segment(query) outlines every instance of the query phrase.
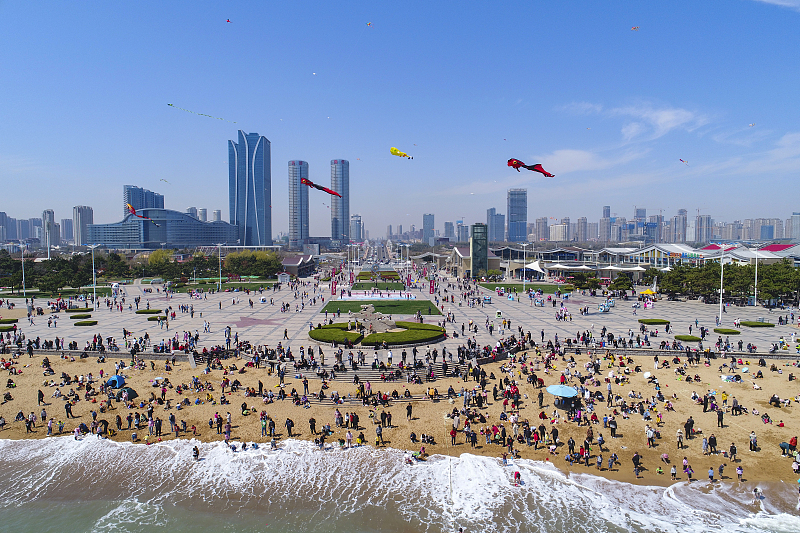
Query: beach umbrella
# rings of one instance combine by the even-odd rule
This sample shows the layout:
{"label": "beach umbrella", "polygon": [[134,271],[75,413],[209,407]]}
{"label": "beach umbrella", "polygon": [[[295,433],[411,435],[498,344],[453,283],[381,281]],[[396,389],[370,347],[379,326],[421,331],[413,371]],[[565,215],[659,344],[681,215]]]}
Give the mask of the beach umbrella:
{"label": "beach umbrella", "polygon": [[574,388],[563,385],[552,385],[547,387],[547,392],[555,396],[558,396],[564,398],[572,398],[577,396],[577,392]]}

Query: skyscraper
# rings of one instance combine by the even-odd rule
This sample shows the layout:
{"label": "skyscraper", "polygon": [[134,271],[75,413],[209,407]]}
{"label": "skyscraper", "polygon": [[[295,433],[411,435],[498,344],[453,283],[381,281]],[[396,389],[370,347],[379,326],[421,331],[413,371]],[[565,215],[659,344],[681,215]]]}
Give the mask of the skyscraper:
{"label": "skyscraper", "polygon": [[487,227],[485,224],[478,223],[471,225],[470,237],[469,241],[470,245],[471,270],[470,274],[472,278],[485,275],[488,271],[488,238]]}
{"label": "skyscraper", "polygon": [[349,234],[351,239],[355,242],[364,242],[364,234],[363,229],[362,218],[360,214],[353,214],[350,218],[350,229]]}
{"label": "skyscraper", "polygon": [[425,244],[429,245],[433,245],[434,231],[434,214],[423,214],[423,230],[422,239]]}
{"label": "skyscraper", "polygon": [[576,237],[578,242],[582,242],[583,243],[588,242],[589,238],[588,233],[588,221],[586,217],[579,217],[577,224],[577,233]]}
{"label": "skyscraper", "polygon": [[602,217],[599,222],[599,241],[605,243],[612,242],[612,229],[611,219],[608,217]]}
{"label": "skyscraper", "polygon": [[148,208],[164,208],[164,196],[162,195],[140,187],[129,185],[123,185],[123,216],[126,216],[129,212],[126,204],[130,204],[134,209],[138,210]]}
{"label": "skyscraper", "polygon": [[646,208],[635,208],[634,219],[637,222],[645,222],[647,217],[646,212]]}
{"label": "skyscraper", "polygon": [[50,246],[56,246],[60,245],[60,236],[58,230],[58,226],[55,222],[53,210],[48,209],[43,211],[42,218],[42,226],[43,230],[42,235],[42,245],[49,247]]}
{"label": "skyscraper", "polygon": [[61,239],[65,242],[70,241],[74,242],[73,219],[61,219],[60,224]]}
{"label": "skyscraper", "polygon": [[93,223],[93,208],[86,206],[75,206],[73,209],[73,225],[75,234],[74,241],[76,245],[84,245],[89,244],[88,237],[88,225]]}
{"label": "skyscraper", "polygon": [[238,226],[239,244],[246,246],[264,246],[272,244],[271,216],[271,145],[267,138],[256,133],[245,134],[242,130],[238,130],[238,143],[229,140],[229,209],[230,223]]}
{"label": "skyscraper", "polygon": [[331,239],[340,241],[344,243],[349,243],[350,239],[349,230],[350,212],[349,195],[349,161],[341,159],[331,160],[331,189],[341,194],[341,198],[334,196],[331,197]]}
{"label": "skyscraper", "polygon": [[496,208],[491,208],[487,210],[487,218],[488,236],[489,242],[501,242],[505,241],[505,216],[496,212]]}
{"label": "skyscraper", "polygon": [[791,229],[790,236],[793,242],[800,242],[800,212],[794,212],[789,220]]}
{"label": "skyscraper", "polygon": [[445,221],[444,226],[444,237],[451,241],[455,241],[455,227],[452,221]]}
{"label": "skyscraper", "polygon": [[459,220],[461,221],[456,221],[456,240],[460,243],[469,242],[470,236],[470,227],[464,224],[463,220]]}
{"label": "skyscraper", "polygon": [[561,224],[566,226],[566,230],[565,241],[569,241],[573,240],[574,234],[573,236],[570,219],[569,217],[565,217],[561,219]]}
{"label": "skyscraper", "polygon": [[695,242],[703,244],[710,242],[712,235],[712,221],[710,215],[699,215],[696,217],[695,234]]}
{"label": "skyscraper", "polygon": [[605,218],[610,218],[611,216],[610,206],[603,206],[603,213],[602,217]]}
{"label": "skyscraper", "polygon": [[392,232],[392,226],[391,224],[387,226],[387,230],[386,235],[387,239],[391,239],[393,235]]}
{"label": "skyscraper", "polygon": [[546,217],[541,217],[536,219],[535,226],[535,237],[536,241],[546,241],[549,239],[548,218]]}
{"label": "skyscraper", "polygon": [[507,195],[508,238],[508,242],[526,242],[527,220],[527,189],[523,188],[513,188],[508,190]]}
{"label": "skyscraper", "polygon": [[198,218],[198,209],[195,207],[187,207],[186,209],[186,213],[194,218]]}
{"label": "skyscraper", "polygon": [[212,215],[212,221],[219,222],[217,221],[221,221],[221,210],[213,210]]}
{"label": "skyscraper", "polygon": [[207,221],[207,208],[199,208],[198,210],[198,214],[197,216],[200,221],[205,222]]}
{"label": "skyscraper", "polygon": [[289,205],[289,246],[294,249],[302,247],[309,235],[309,207],[308,192],[309,187],[301,182],[304,179],[308,179],[309,175],[309,169],[307,161],[293,160],[288,162],[288,183]]}

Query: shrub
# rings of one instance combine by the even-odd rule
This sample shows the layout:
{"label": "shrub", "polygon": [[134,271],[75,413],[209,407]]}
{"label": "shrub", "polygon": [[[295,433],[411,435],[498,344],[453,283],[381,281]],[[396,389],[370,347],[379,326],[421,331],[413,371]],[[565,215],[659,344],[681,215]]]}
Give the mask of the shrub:
{"label": "shrub", "polygon": [[74,323],[73,325],[76,326],[93,326],[99,323],[95,320],[85,320],[83,321],[79,321]]}
{"label": "shrub", "polygon": [[676,335],[674,338],[679,341],[688,342],[698,342],[702,340],[700,339],[702,338],[691,335]]}
{"label": "shrub", "polygon": [[670,320],[660,319],[639,319],[638,322],[642,324],[649,325],[666,325],[670,324]]}
{"label": "shrub", "polygon": [[722,328],[715,328],[713,331],[720,334],[731,335],[739,335],[740,331],[736,329]]}
{"label": "shrub", "polygon": [[429,324],[424,324],[405,322],[398,322],[396,326],[404,328],[404,331],[396,332],[376,333],[369,335],[362,340],[361,344],[365,346],[373,346],[385,342],[390,345],[435,342],[441,339],[444,335],[444,330],[440,327]]}
{"label": "shrub", "polygon": [[158,314],[162,312],[162,310],[158,309],[140,309],[142,310],[138,310],[134,313],[139,314]]}
{"label": "shrub", "polygon": [[70,314],[72,315],[68,315],[68,318],[73,320],[91,318],[91,314]]}
{"label": "shrub", "polygon": [[7,325],[5,326],[0,326],[0,332],[5,332],[12,331],[14,327],[13,325],[11,326],[7,326]]}
{"label": "shrub", "polygon": [[8,318],[6,319],[0,319],[0,324],[10,324],[17,323],[18,321],[18,319]]}
{"label": "shrub", "polygon": [[168,317],[164,316],[151,316],[147,317],[148,322],[149,321],[155,321],[164,320]]}
{"label": "shrub", "polygon": [[774,324],[768,322],[748,321],[742,321],[741,324],[742,326],[751,327],[774,327]]}
{"label": "shrub", "polygon": [[88,307],[84,308],[75,308],[63,310],[67,313],[77,313],[81,312],[84,313],[93,311],[93,309]]}

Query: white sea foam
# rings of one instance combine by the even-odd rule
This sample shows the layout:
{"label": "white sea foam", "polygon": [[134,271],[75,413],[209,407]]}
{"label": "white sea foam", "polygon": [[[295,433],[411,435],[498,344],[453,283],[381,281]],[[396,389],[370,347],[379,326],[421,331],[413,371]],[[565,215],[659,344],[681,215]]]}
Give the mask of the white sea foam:
{"label": "white sea foam", "polygon": [[[105,531],[136,522],[156,526],[169,522],[165,508],[177,506],[184,510],[226,510],[242,514],[282,516],[299,532],[322,522],[342,530],[368,516],[389,514],[410,529],[422,531],[456,530],[461,525],[472,531],[630,531],[705,532],[709,530],[783,532],[800,532],[800,519],[784,511],[794,509],[795,494],[790,486],[771,485],[765,492],[763,511],[751,505],[751,489],[731,483],[710,488],[706,482],[680,483],[667,488],[632,485],[586,474],[566,475],[549,463],[518,459],[513,467],[504,467],[499,460],[465,453],[458,457],[435,456],[413,466],[403,465],[404,451],[366,447],[345,450],[329,447],[322,452],[306,441],[287,440],[274,452],[267,445],[234,453],[221,443],[204,444],[191,440],[172,441],[145,446],[113,442],[90,437],[77,441],[68,436],[34,441],[0,441],[0,469],[6,478],[19,481],[0,488],[0,510],[33,500],[58,501],[102,500],[119,502],[115,508],[97,520],[96,530]],[[190,454],[193,446],[200,447],[202,461],[194,462]],[[515,487],[512,472],[520,471],[524,484]]]}

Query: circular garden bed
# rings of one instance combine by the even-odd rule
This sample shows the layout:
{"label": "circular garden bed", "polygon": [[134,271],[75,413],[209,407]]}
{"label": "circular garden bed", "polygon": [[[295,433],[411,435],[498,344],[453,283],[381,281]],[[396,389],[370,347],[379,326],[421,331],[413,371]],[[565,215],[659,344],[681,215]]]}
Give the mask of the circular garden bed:
{"label": "circular garden bed", "polygon": [[715,328],[713,331],[720,334],[729,335],[738,335],[741,333],[739,330],[726,328]]}
{"label": "circular garden bed", "polygon": [[146,315],[152,315],[162,313],[162,309],[143,309],[135,311],[135,314]]}
{"label": "circular garden bed", "polygon": [[679,341],[686,342],[698,342],[702,340],[700,337],[698,337],[691,335],[676,335],[674,338]]}
{"label": "circular garden bed", "polygon": [[76,326],[93,326],[99,323],[95,320],[82,320],[84,321],[79,321],[74,323],[73,325]]}
{"label": "circular garden bed", "polygon": [[756,328],[759,327],[773,327],[776,326],[772,323],[767,322],[751,321],[743,321],[739,323],[743,326]]}
{"label": "circular garden bed", "polygon": [[384,333],[374,333],[364,338],[360,343],[364,346],[373,346],[381,344],[385,342],[389,345],[400,345],[433,342],[437,342],[443,339],[445,333],[444,329],[436,325],[412,322],[396,322],[397,328],[404,331],[392,331]]}
{"label": "circular garden bed", "polygon": [[312,330],[308,333],[310,338],[319,342],[330,343],[343,343],[347,341],[357,344],[363,337],[361,334],[353,330],[347,331],[347,323],[336,323],[319,327]]}
{"label": "circular garden bed", "polygon": [[670,324],[670,320],[660,319],[639,319],[638,322],[642,324],[649,325],[666,325]]}
{"label": "circular garden bed", "polygon": [[94,309],[87,307],[85,308],[72,308],[64,310],[67,313],[79,313],[84,312],[82,313],[90,312]]}
{"label": "circular garden bed", "polygon": [[91,318],[91,314],[70,314],[72,315],[68,315],[69,319],[75,320],[78,319],[84,319]]}

